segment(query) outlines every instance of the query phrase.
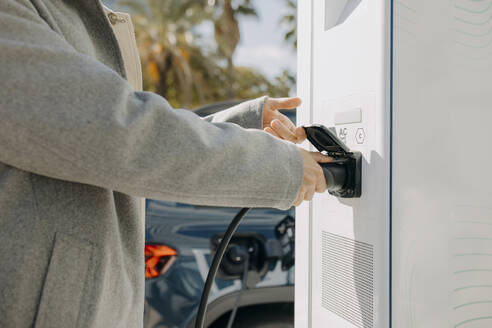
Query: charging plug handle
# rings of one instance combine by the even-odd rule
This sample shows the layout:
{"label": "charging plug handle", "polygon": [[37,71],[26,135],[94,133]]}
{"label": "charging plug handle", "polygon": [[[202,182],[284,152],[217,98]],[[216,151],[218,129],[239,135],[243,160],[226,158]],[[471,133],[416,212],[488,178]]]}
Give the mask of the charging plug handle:
{"label": "charging plug handle", "polygon": [[361,195],[361,175],[362,157],[360,152],[353,152],[342,158],[335,158],[333,162],[329,163],[321,163],[327,186],[327,191],[332,195],[342,198],[359,198]]}
{"label": "charging plug handle", "polygon": [[334,158],[333,162],[320,164],[323,170],[327,186],[327,191],[334,196],[342,198],[357,198],[361,196],[362,156],[360,152],[352,152],[337,136],[334,132],[322,125],[313,125],[304,127],[308,139],[319,151],[328,155]]}
{"label": "charging plug handle", "polygon": [[323,170],[326,182],[328,192],[336,192],[342,190],[346,184],[347,177],[348,173],[345,165],[337,163],[322,163],[320,165]]}

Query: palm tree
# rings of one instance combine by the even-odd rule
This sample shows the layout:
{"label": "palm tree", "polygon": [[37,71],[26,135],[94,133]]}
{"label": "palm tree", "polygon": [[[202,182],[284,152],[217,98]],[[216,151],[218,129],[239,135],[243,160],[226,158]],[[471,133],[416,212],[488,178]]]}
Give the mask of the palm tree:
{"label": "palm tree", "polygon": [[[253,98],[267,94],[274,97],[286,96],[292,84],[290,78],[285,72],[279,77],[271,81],[255,70],[247,67],[235,67],[232,58],[240,38],[238,19],[241,15],[256,16],[256,13],[249,0],[209,0],[120,0],[116,3],[131,12],[144,71],[144,89],[155,92],[163,96],[175,107],[185,107],[190,108],[208,103],[233,99]],[[199,26],[204,22],[215,24],[215,44],[205,47],[199,42],[202,37]]]}
{"label": "palm tree", "polygon": [[240,39],[240,32],[238,20],[240,16],[251,16],[258,17],[256,9],[253,6],[251,0],[209,0],[208,3],[215,7],[214,22],[215,38],[219,53],[226,59],[227,65],[227,73],[229,78],[228,91],[230,99],[234,97],[234,89],[233,84],[236,80],[235,75],[235,70],[233,60],[233,56]]}
{"label": "palm tree", "polygon": [[297,48],[297,0],[285,0],[286,6],[285,13],[281,19],[281,23],[284,27],[286,31],[283,38],[295,48]]}
{"label": "palm tree", "polygon": [[195,27],[211,16],[211,8],[202,0],[127,0],[118,2],[119,5],[131,10],[140,52],[146,73],[144,76],[144,87],[165,97],[175,106],[188,106],[206,101],[206,84],[210,76],[215,76],[220,69],[213,58],[205,53],[203,49],[197,46],[195,41],[201,37]]}

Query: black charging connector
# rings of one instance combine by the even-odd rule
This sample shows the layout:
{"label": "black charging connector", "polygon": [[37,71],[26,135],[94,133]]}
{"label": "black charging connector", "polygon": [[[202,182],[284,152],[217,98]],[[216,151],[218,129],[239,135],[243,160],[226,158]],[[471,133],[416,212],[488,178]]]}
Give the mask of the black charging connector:
{"label": "black charging connector", "polygon": [[333,158],[333,161],[329,163],[319,163],[323,170],[327,186],[327,191],[334,196],[342,198],[357,198],[361,197],[362,179],[362,156],[360,152],[352,151],[338,138],[334,132],[322,125],[304,126],[307,138],[318,151]]}

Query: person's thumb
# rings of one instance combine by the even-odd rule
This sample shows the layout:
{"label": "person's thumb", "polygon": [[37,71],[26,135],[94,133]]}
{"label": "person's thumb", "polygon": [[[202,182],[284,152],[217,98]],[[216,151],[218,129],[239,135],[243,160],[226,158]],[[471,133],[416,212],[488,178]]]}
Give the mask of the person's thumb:
{"label": "person's thumb", "polygon": [[333,161],[333,158],[325,155],[321,153],[317,152],[310,152],[311,155],[314,160],[319,163],[328,163]]}
{"label": "person's thumb", "polygon": [[287,98],[277,98],[271,99],[272,103],[272,108],[273,110],[286,109],[293,109],[301,105],[302,100],[298,97],[289,97]]}

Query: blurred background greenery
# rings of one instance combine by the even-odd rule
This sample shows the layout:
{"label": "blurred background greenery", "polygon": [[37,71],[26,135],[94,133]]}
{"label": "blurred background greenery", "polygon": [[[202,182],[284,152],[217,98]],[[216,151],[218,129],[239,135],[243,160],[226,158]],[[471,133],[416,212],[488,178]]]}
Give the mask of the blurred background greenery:
{"label": "blurred background greenery", "polygon": [[[144,90],[156,92],[166,98],[174,107],[187,108],[195,108],[206,104],[223,101],[248,99],[266,95],[274,97],[284,97],[292,93],[295,87],[295,72],[290,68],[285,68],[273,76],[260,70],[257,65],[237,65],[235,61],[239,44],[247,31],[242,30],[241,19],[268,19],[272,16],[276,18],[278,27],[275,33],[279,33],[288,46],[289,55],[283,50],[276,56],[290,55],[295,54],[297,41],[296,28],[296,0],[122,0],[110,1],[103,1],[115,9],[129,12],[132,16],[143,68]],[[259,1],[277,1],[281,12],[274,15],[270,12],[259,12]],[[256,53],[254,57],[261,58],[261,54]]]}

